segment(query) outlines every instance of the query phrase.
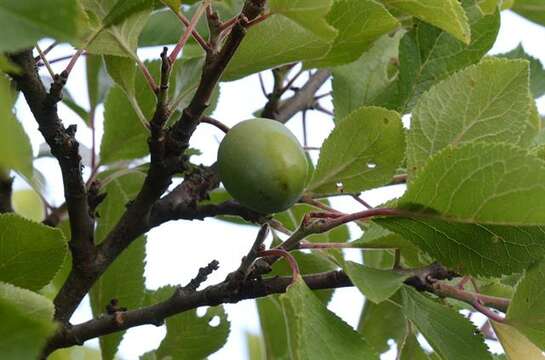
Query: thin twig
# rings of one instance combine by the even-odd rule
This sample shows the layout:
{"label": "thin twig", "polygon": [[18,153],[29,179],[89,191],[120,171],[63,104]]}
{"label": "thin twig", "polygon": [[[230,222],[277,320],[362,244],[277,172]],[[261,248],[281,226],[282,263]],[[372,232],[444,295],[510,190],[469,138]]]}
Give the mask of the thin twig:
{"label": "thin twig", "polygon": [[313,109],[328,115],[333,116],[334,114],[333,112],[323,107],[320,103],[316,102],[312,107],[312,109]]}
{"label": "thin twig", "polygon": [[133,57],[146,80],[146,82],[150,88],[153,93],[157,94],[159,90],[159,88],[155,80],[151,74],[150,73],[146,66],[138,56]]}
{"label": "thin twig", "polygon": [[[194,29],[191,33],[193,37],[205,51],[211,50],[210,49],[210,47],[206,40],[200,35],[196,29]],[[181,12],[177,11],[175,13],[179,20],[185,25],[186,29],[190,26],[190,22]]]}
{"label": "thin twig", "polygon": [[303,110],[302,113],[302,121],[303,139],[303,146],[306,148],[308,144],[307,124],[307,119],[306,114],[307,116],[307,110]]}
{"label": "thin twig", "polygon": [[186,29],[180,38],[174,49],[172,51],[169,57],[171,64],[174,64],[178,55],[179,54],[189,38],[193,32],[199,20],[204,13],[208,6],[211,0],[204,0],[198,7]]}
{"label": "thin twig", "polygon": [[225,133],[228,133],[230,129],[229,127],[218,120],[213,118],[209,116],[202,116],[201,118],[201,122],[203,123],[207,123],[216,127]]}
{"label": "thin twig", "polygon": [[352,194],[351,193],[352,198],[357,201],[357,202],[361,204],[368,209],[374,208],[370,205],[358,195]]}
{"label": "thin twig", "polygon": [[35,46],[43,63],[46,67],[49,74],[50,74],[51,78],[54,78],[55,74],[51,66],[46,57],[46,56],[45,52],[42,51],[38,44],[35,45]]}
{"label": "thin twig", "polygon": [[258,74],[258,77],[260,85],[261,90],[264,96],[267,98],[269,97],[269,94],[268,94],[266,89],[265,86],[262,74],[260,71]]}

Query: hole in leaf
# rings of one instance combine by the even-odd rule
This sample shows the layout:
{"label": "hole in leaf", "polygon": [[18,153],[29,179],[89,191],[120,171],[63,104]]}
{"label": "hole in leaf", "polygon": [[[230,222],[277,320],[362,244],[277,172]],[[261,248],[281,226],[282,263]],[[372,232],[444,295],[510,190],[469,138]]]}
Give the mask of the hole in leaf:
{"label": "hole in leaf", "polygon": [[369,169],[373,169],[376,168],[377,164],[373,162],[368,162],[367,164],[367,168]]}
{"label": "hole in leaf", "polygon": [[337,191],[338,192],[342,192],[340,193],[344,192],[344,186],[342,182],[338,182],[336,183]]}
{"label": "hole in leaf", "polygon": [[220,317],[216,315],[210,319],[208,323],[211,327],[215,327],[219,326],[221,321]]}
{"label": "hole in leaf", "polygon": [[198,307],[196,311],[197,316],[200,318],[204,317],[205,316],[207,312],[209,307],[205,306],[201,307]]}

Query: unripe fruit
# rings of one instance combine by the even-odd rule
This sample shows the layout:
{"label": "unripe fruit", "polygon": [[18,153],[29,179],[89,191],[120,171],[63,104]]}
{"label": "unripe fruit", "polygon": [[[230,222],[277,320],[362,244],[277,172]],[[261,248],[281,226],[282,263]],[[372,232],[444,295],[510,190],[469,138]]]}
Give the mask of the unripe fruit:
{"label": "unripe fruit", "polygon": [[243,205],[260,213],[267,214],[282,211],[292,206],[302,194],[306,181],[308,166],[305,154],[296,137],[282,124],[276,121],[262,118],[257,118],[241,122],[232,128],[221,142],[218,153],[218,159],[220,179],[231,196]]}

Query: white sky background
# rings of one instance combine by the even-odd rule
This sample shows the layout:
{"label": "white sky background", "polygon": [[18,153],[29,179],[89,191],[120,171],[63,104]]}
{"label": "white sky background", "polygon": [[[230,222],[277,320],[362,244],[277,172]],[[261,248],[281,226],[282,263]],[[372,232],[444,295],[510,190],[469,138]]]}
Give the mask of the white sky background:
{"label": "white sky background", "polygon": [[[146,286],[151,289],[170,284],[186,284],[196,273],[198,269],[216,258],[220,263],[220,269],[214,273],[204,286],[222,281],[228,273],[237,268],[241,259],[253,242],[257,231],[256,227],[233,225],[213,219],[203,221],[184,221],[170,222],[148,233],[146,268]],[[263,106],[266,100],[260,89],[258,77],[254,75],[238,81],[221,84],[221,97],[213,116],[230,126],[250,117],[255,110]],[[502,24],[497,41],[491,54],[507,52],[517,46],[521,42],[527,52],[545,63],[545,28],[529,22],[510,11],[502,12]],[[244,301],[237,304],[225,305],[231,322],[231,331],[227,344],[209,359],[240,359],[247,358],[244,332],[259,333],[259,322],[254,301]],[[119,355],[126,360],[138,359],[139,355],[158,346],[166,331],[164,327],[142,326],[128,331],[119,349]],[[363,296],[354,288],[338,289],[328,307],[352,326],[356,326],[363,303]],[[197,130],[191,141],[191,146],[203,151],[203,155],[192,157],[193,162],[211,164],[216,158],[217,147],[223,135],[218,129],[204,123]],[[46,196],[54,206],[63,203],[62,179],[55,159],[39,159],[35,165],[45,174],[49,188]],[[309,146],[319,146],[334,126],[330,117],[318,112],[307,112]],[[67,86],[77,103],[88,106],[83,57],[71,74]],[[25,102],[20,99],[16,108],[18,116],[30,136],[35,153],[43,140]],[[59,113],[66,126],[73,123],[78,125],[77,139],[90,148],[91,132],[78,117],[64,106],[60,106]],[[362,197],[372,205],[377,205],[402,194],[404,185],[364,193]],[[342,211],[351,212],[361,210],[361,205],[350,199],[334,198],[332,205]],[[72,318],[73,323],[84,322],[92,317],[87,298]],[[299,114],[287,124],[302,142],[301,116]],[[73,52],[68,46],[58,46],[47,57],[51,59]],[[145,49],[139,52],[141,58],[158,58],[160,49]],[[351,260],[362,261],[358,250],[346,250],[346,254]],[[97,110],[98,135],[102,134],[102,109]],[[272,79],[268,71],[264,76],[267,88],[271,89]],[[537,102],[541,113],[545,113],[545,97]],[[53,64],[54,71],[61,72],[67,63]],[[359,237],[360,231],[351,226],[352,239]],[[19,178],[15,184],[16,189],[27,187]],[[326,84],[317,94],[328,92],[330,87]],[[98,346],[98,340],[91,340],[85,345]],[[322,103],[331,109],[330,100],[324,99]],[[392,351],[383,358],[394,359]],[[477,321],[482,322],[482,318],[477,315]],[[492,350],[499,351],[499,347],[495,346]],[[41,48],[48,46],[45,41]],[[303,74],[302,81],[308,78]]]}

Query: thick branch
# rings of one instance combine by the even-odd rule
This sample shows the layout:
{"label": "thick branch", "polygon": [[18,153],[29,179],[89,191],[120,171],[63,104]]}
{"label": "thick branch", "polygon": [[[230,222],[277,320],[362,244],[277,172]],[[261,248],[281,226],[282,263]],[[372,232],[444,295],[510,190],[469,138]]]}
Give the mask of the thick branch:
{"label": "thick branch", "polygon": [[38,123],[40,131],[51,149],[51,153],[56,157],[60,166],[63,179],[65,199],[70,220],[71,234],[70,247],[72,251],[74,272],[86,273],[92,265],[96,255],[96,249],[93,243],[93,222],[89,212],[86,189],[81,172],[82,168],[81,159],[78,150],[79,145],[75,138],[76,126],[64,127],[57,113],[57,103],[61,98],[62,88],[66,79],[61,76],[56,76],[48,94],[38,74],[36,64],[31,50],[26,50],[11,56],[12,61],[18,65],[22,70],[21,74],[11,74],[18,87],[22,92],[32,112]]}
{"label": "thick branch", "polygon": [[[117,315],[117,320],[114,316],[108,315],[59,331],[49,342],[48,353],[60,348],[81,344],[87,340],[134,327],[148,324],[161,325],[165,318],[202,306],[214,306],[226,303],[234,303],[247,299],[255,299],[273,294],[284,293],[292,281],[292,277],[275,277],[263,279],[250,279],[244,282],[235,282],[236,289],[233,285],[233,276],[234,272],[224,281],[200,291],[185,291],[177,292],[167,300],[151,306],[139,309],[127,311]],[[490,297],[485,297],[460,290],[454,292],[444,291],[439,286],[431,286],[430,280],[435,280],[451,279],[454,274],[435,262],[428,266],[422,268],[393,271],[404,271],[412,275],[404,283],[421,291],[426,291],[442,297],[447,296],[464,301],[473,300],[475,296],[480,296],[483,302],[504,312],[509,304],[509,299]],[[304,281],[312,290],[337,288],[352,286],[350,279],[343,271],[332,271],[303,276]]]}
{"label": "thick branch", "polygon": [[[144,308],[128,311],[121,314],[121,321],[115,321],[113,316],[107,315],[66,329],[58,333],[50,340],[48,350],[50,352],[56,349],[81,344],[87,340],[115,332],[146,324],[161,325],[164,319],[170,316],[202,306],[214,306],[225,303],[235,303],[245,299],[250,299],[262,297],[272,294],[283,293],[292,281],[292,277],[276,277],[260,281],[256,280],[245,283],[235,292],[230,283],[226,282],[211,286],[201,291],[184,293],[180,296],[175,296],[163,302]],[[337,271],[304,276],[304,280],[311,289],[319,289],[345,287],[353,285],[343,272]]]}

